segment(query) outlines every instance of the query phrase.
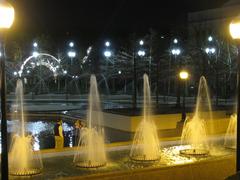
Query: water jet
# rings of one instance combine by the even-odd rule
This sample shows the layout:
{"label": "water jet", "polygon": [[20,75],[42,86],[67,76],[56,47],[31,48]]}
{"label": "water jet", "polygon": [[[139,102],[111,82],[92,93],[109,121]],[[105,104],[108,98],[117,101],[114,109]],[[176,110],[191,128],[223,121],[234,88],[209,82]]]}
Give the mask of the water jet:
{"label": "water jet", "polygon": [[154,122],[152,121],[151,116],[151,94],[148,77],[145,73],[143,77],[144,85],[144,90],[143,88],[144,94],[143,114],[143,118],[140,123],[136,130],[136,132],[134,136],[133,142],[130,153],[130,159],[134,161],[139,161],[143,162],[150,161],[158,161],[160,158],[160,145],[156,126]]}
{"label": "water jet", "polygon": [[83,168],[95,168],[100,167],[106,165],[106,156],[104,140],[104,132],[102,124],[102,119],[103,117],[100,104],[99,91],[98,93],[97,83],[95,75],[91,75],[90,82],[90,91],[88,100],[87,121],[87,127],[82,129],[80,133],[80,136],[76,152],[74,156],[74,160],[73,161],[75,165],[75,166]]}

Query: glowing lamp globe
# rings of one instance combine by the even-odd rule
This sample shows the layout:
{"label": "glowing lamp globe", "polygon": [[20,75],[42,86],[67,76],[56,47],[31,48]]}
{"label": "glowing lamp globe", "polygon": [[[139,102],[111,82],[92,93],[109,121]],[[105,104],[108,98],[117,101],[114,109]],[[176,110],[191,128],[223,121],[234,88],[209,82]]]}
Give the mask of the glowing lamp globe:
{"label": "glowing lamp globe", "polygon": [[179,73],[180,79],[184,80],[188,79],[189,75],[187,71],[182,71]]}
{"label": "glowing lamp globe", "polygon": [[229,26],[230,35],[231,35],[233,39],[240,39],[240,18],[237,19],[232,21]]}
{"label": "glowing lamp globe", "polygon": [[14,19],[14,8],[8,3],[4,1],[2,2],[0,2],[0,29],[7,29],[11,27],[13,23]]}

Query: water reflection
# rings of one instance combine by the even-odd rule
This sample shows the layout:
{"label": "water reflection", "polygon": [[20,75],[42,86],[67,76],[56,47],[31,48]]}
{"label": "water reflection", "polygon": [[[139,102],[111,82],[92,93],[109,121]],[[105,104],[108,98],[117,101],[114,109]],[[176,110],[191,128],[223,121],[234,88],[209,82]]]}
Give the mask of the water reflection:
{"label": "water reflection", "polygon": [[[26,135],[31,135],[33,138],[33,149],[37,151],[37,150],[50,148],[54,148],[55,143],[54,140],[54,126],[56,122],[50,121],[36,120],[38,121],[30,121],[26,122]],[[64,138],[64,146],[67,147],[72,147],[74,146],[73,139],[73,132],[74,128],[72,123],[68,122],[63,122]],[[14,134],[15,134],[19,132],[19,127],[20,121],[15,119],[10,121],[8,120],[7,122],[8,128],[8,132],[13,138]],[[9,143],[13,140],[9,139],[8,141]],[[1,140],[1,132],[0,134],[0,142]],[[1,143],[0,145],[0,152],[1,150]]]}

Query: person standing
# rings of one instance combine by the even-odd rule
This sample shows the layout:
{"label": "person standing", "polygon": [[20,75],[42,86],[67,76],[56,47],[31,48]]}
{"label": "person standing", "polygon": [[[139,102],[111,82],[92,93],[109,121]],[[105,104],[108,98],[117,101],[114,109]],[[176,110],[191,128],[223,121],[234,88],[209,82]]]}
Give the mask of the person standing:
{"label": "person standing", "polygon": [[82,126],[82,124],[80,120],[77,120],[75,123],[74,133],[73,137],[74,135],[74,144],[75,146],[79,145],[80,133]]}
{"label": "person standing", "polygon": [[64,144],[64,138],[63,133],[62,120],[59,119],[57,122],[57,123],[54,127],[55,144],[55,148],[58,149],[59,149],[63,148]]}

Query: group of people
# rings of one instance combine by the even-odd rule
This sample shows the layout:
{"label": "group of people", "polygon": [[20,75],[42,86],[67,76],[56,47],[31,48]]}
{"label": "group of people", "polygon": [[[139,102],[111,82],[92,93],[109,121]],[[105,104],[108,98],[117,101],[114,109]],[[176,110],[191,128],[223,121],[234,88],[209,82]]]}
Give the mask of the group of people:
{"label": "group of people", "polygon": [[[54,127],[55,146],[56,149],[60,149],[64,147],[64,133],[62,124],[62,120],[60,119],[58,119],[58,120]],[[73,135],[73,141],[74,145],[78,145],[80,136],[80,132],[83,127],[83,125],[81,121],[79,120],[78,119],[75,123]]]}

